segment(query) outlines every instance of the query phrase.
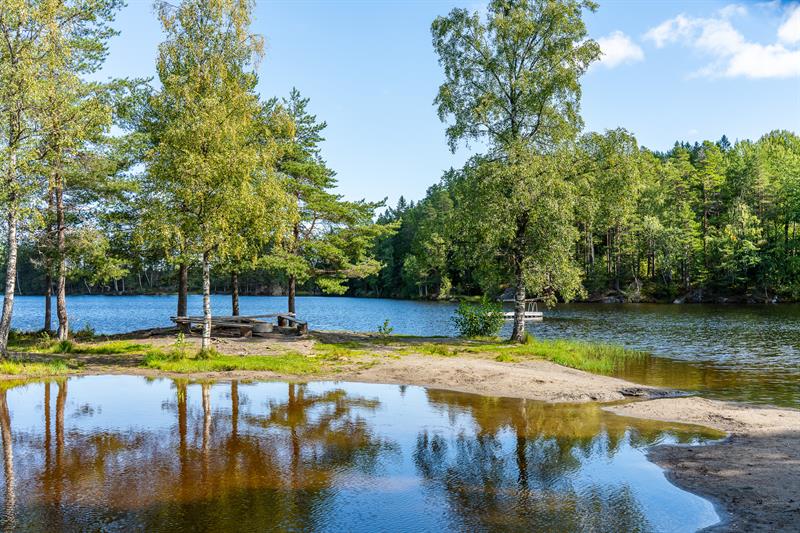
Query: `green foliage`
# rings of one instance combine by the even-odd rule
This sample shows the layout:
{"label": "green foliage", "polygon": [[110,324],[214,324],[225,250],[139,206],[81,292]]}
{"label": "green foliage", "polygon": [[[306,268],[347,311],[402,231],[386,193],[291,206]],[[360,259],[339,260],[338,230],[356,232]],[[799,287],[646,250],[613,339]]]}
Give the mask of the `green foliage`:
{"label": "green foliage", "polygon": [[[343,294],[347,289],[346,283],[350,279],[360,279],[377,273],[382,265],[372,256],[372,249],[377,238],[392,231],[392,226],[374,224],[372,220],[376,209],[382,206],[382,202],[346,201],[332,190],[336,185],[335,172],[328,168],[322,156],[319,145],[324,139],[322,134],[326,126],[307,110],[309,99],[302,97],[297,89],[292,89],[289,99],[269,101],[267,108],[279,151],[276,166],[284,187],[293,203],[292,208],[296,216],[280,243],[261,264],[269,269],[284,274],[292,285],[313,280],[322,291],[328,294]],[[289,308],[293,312],[293,301]]]}
{"label": "green foliage", "polygon": [[86,323],[83,328],[79,330],[72,333],[73,338],[79,341],[87,341],[91,340],[95,337],[95,333],[94,329],[89,325],[91,324]]}
{"label": "green foliage", "polygon": [[[529,291],[545,288],[539,296],[566,299],[549,280],[560,278],[572,295],[613,296],[628,300],[700,298],[713,301],[719,297],[800,299],[800,137],[790,132],[772,132],[755,142],[739,141],[720,152],[723,162],[708,162],[719,155],[713,143],[679,144],[665,154],[642,149],[626,130],[614,130],[601,134],[588,134],[581,138],[575,152],[562,154],[577,163],[554,168],[571,179],[551,191],[546,161],[520,158],[520,184],[529,183],[526,172],[543,171],[541,181],[523,190],[530,194],[545,189],[543,209],[536,206],[526,212],[543,217],[531,229],[527,243],[547,244],[530,263]],[[370,289],[380,295],[414,296],[434,279],[451,279],[456,293],[494,293],[508,285],[511,273],[505,255],[497,253],[498,243],[509,242],[516,205],[490,201],[502,196],[495,185],[502,182],[501,164],[486,167],[477,159],[460,171],[449,171],[418,205],[401,202],[381,218],[402,223],[397,234],[378,243],[379,259],[386,265]],[[418,250],[419,243],[428,240],[426,226],[444,227],[446,259],[434,274],[419,265],[427,252]],[[446,194],[454,207],[444,224],[441,215],[429,207]],[[555,240],[550,243],[534,232],[543,223]],[[546,270],[559,269],[562,274],[554,279]],[[703,186],[714,193],[703,201]]]}
{"label": "green foliage", "polygon": [[390,324],[388,319],[385,319],[383,324],[378,327],[377,331],[380,337],[388,337],[393,333],[394,329]]}
{"label": "green foliage", "polygon": [[[581,11],[596,8],[594,2],[577,0],[519,1],[494,0],[489,3],[485,20],[479,13],[455,8],[447,17],[438,17],[432,24],[433,43],[446,77],[436,98],[440,119],[448,122],[447,135],[452,151],[461,140],[484,139],[489,143],[490,156],[476,156],[458,181],[459,217],[464,221],[461,234],[469,236],[478,269],[504,285],[512,285],[523,300],[526,290],[552,301],[557,293],[567,300],[580,292],[580,273],[573,263],[575,186],[568,178],[576,174],[576,158],[571,147],[582,125],[579,109],[581,91],[579,79],[601,52],[596,42],[588,38]],[[521,342],[526,324],[520,311],[515,314],[512,338]]]}
{"label": "green foliage", "polygon": [[480,303],[476,304],[461,302],[455,312],[455,315],[452,320],[462,337],[472,338],[477,337],[487,337],[497,335],[502,327],[504,322],[501,306],[484,298]]}

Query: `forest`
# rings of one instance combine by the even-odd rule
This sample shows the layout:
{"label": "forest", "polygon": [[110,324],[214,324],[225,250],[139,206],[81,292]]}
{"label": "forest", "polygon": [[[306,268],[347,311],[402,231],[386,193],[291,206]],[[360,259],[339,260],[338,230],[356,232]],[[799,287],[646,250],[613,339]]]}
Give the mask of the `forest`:
{"label": "forest", "polygon": [[[488,148],[461,168],[448,170],[423,199],[387,208],[383,202],[346,200],[336,193],[336,176],[322,153],[326,124],[312,113],[313,104],[296,89],[284,97],[263,98],[256,89],[265,39],[251,32],[252,3],[229,0],[186,0],[177,5],[156,1],[155,12],[164,36],[155,59],[156,78],[91,81],[106,57],[120,0],[73,0],[65,3],[25,2],[4,11],[0,26],[0,120],[5,298],[0,326],[0,352],[9,333],[15,294],[43,294],[43,330],[69,336],[66,294],[178,293],[176,315],[186,315],[188,292],[203,291],[205,316],[210,317],[210,293],[231,291],[233,313],[237,315],[239,294],[287,294],[290,313],[298,292],[381,297],[438,299],[470,295],[498,296],[510,290],[519,316],[526,299],[537,298],[548,304],[576,299],[616,301],[783,301],[800,299],[800,137],[789,131],[773,131],[756,140],[678,143],[666,153],[640,147],[633,134],[621,128],[598,133],[586,132],[580,114],[581,78],[602,52],[588,36],[582,14],[597,7],[592,1],[493,1],[485,17],[460,8],[432,21],[432,42],[445,78],[440,88],[430,90],[451,149],[478,139]],[[516,320],[513,338],[523,339],[524,322]],[[56,295],[55,320],[49,295]]]}
{"label": "forest", "polygon": [[[571,255],[581,271],[582,298],[611,301],[796,301],[800,296],[800,234],[796,231],[800,218],[800,137],[789,131],[772,131],[756,141],[742,140],[731,143],[724,135],[718,142],[678,143],[668,152],[657,152],[638,146],[633,134],[620,129],[599,134],[588,134],[581,139],[582,155],[592,170],[575,179],[576,197]],[[356,283],[359,291],[367,295],[412,298],[445,298],[452,294],[497,294],[497,280],[489,274],[493,267],[473,260],[474,243],[464,240],[458,224],[459,208],[464,202],[458,185],[473,168],[469,166],[448,172],[418,203],[401,198],[396,207],[387,210],[377,219],[379,224],[400,224],[397,232],[380,238],[375,253],[384,268],[376,275]]]}

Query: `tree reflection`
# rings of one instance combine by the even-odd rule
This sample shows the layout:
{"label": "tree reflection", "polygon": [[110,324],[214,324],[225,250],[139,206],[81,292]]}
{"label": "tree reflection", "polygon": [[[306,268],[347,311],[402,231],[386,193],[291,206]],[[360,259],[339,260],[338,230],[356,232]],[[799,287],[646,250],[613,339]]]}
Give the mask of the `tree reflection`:
{"label": "tree reflection", "polygon": [[[428,391],[428,399],[432,406],[446,413],[452,422],[464,417],[476,426],[474,432],[462,431],[454,437],[447,437],[438,432],[423,431],[418,434],[414,459],[417,470],[428,483],[428,489],[441,495],[448,503],[453,528],[471,530],[523,530],[530,531],[553,530],[637,531],[649,528],[641,506],[627,485],[592,483],[587,486],[575,483],[577,472],[589,463],[611,459],[623,446],[657,442],[664,435],[665,424],[638,421],[632,429],[630,420],[604,413],[597,405],[556,405],[520,400],[490,398],[439,391]],[[682,428],[684,438],[698,437]]]}
{"label": "tree reflection", "polygon": [[[132,389],[156,397],[126,398],[131,408],[113,412],[102,395],[90,405],[83,402],[96,394],[85,387],[90,378],[81,378],[81,385],[68,387],[70,381],[60,380],[25,389],[20,395],[29,403],[31,391],[44,401],[43,416],[33,424],[13,428],[5,391],[0,396],[0,428],[4,453],[6,514],[18,530],[246,530],[273,531],[330,529],[349,512],[347,495],[366,488],[364,501],[371,501],[372,491],[401,506],[407,490],[416,503],[419,477],[436,501],[444,500],[452,530],[634,530],[647,526],[635,499],[625,485],[573,484],[574,476],[590,461],[613,456],[619,448],[637,440],[653,441],[665,427],[643,421],[632,432],[628,421],[586,406],[547,406],[537,403],[429,391],[429,407],[458,424],[438,430],[421,431],[411,446],[413,464],[387,459],[401,457],[399,445],[378,436],[372,413],[379,424],[392,423],[377,400],[349,394],[343,389],[290,383],[276,396],[274,385],[158,380],[159,386]],[[101,412],[103,417],[90,424],[81,416]],[[398,476],[399,484],[386,487],[386,477]],[[161,408],[145,409],[155,399]]]}
{"label": "tree reflection", "polygon": [[2,432],[2,439],[4,470],[4,518],[2,522],[4,531],[10,531],[15,529],[15,508],[16,504],[15,489],[15,477],[13,453],[13,442],[11,430],[11,419],[7,399],[7,388],[0,386],[0,432]]}
{"label": "tree reflection", "polygon": [[[43,431],[16,436],[27,453],[22,484],[26,486],[24,502],[17,498],[17,514],[25,518],[19,529],[56,530],[136,529],[213,530],[316,530],[327,518],[337,492],[337,474],[350,469],[372,470],[382,451],[392,450],[392,445],[374,436],[362,414],[376,408],[380,402],[348,395],[342,389],[312,394],[305,385],[290,385],[286,401],[270,401],[257,408],[242,409],[239,382],[215,385],[174,380],[172,397],[162,403],[162,414],[154,413],[154,420],[172,420],[171,430],[161,422],[148,429],[87,429],[70,425],[66,410],[68,393],[67,380],[57,381],[55,432],[51,435],[50,383],[44,386]],[[6,468],[6,506],[13,506],[14,475],[11,455],[10,421],[4,391],[0,397],[0,417]],[[218,403],[218,391],[224,391],[231,400]]]}

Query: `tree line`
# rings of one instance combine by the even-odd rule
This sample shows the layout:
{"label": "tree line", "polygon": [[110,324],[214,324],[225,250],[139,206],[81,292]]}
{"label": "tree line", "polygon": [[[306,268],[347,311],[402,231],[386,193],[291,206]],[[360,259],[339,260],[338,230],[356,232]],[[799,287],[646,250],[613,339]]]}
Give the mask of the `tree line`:
{"label": "tree line", "polygon": [[372,296],[444,298],[460,294],[502,295],[515,302],[514,340],[525,339],[524,309],[528,299],[698,300],[736,295],[767,300],[800,297],[797,223],[800,218],[800,139],[792,132],[775,131],[756,141],[683,143],[664,153],[647,150],[625,129],[586,134],[580,112],[581,78],[603,52],[587,34],[583,16],[598,7],[590,0],[492,0],[483,14],[458,8],[432,22],[432,43],[445,77],[434,100],[451,149],[476,140],[487,148],[459,169],[450,169],[418,204],[401,201],[375,218],[383,202],[346,201],[333,191],[337,180],[320,151],[326,124],[310,112],[308,99],[294,89],[287,97],[263,100],[256,90],[264,39],[250,31],[252,2],[233,0],[185,0],[176,5],[157,1],[155,10],[164,35],[156,61],[157,79],[86,80],[103,65],[120,0],[0,0],[0,156],[5,242],[5,294],[0,330],[0,351],[5,351],[16,293],[45,293],[43,330],[51,331],[50,292],[55,292],[59,338],[70,335],[65,295],[71,291],[112,293],[178,291],[176,315],[187,315],[187,293],[201,290],[204,304],[203,348],[210,346],[210,294],[217,289],[232,293],[231,312],[237,314],[240,291],[286,293],[291,313],[298,289]]}
{"label": "tree line", "polygon": [[[724,136],[716,142],[677,143],[667,153],[640,148],[632,134],[621,129],[599,134],[588,134],[580,140],[580,154],[593,169],[576,182],[571,259],[580,269],[582,297],[598,301],[689,301],[698,302],[745,301],[756,302],[800,300],[800,137],[789,131],[771,131],[756,141],[743,140],[732,143]],[[380,215],[377,223],[400,224],[397,233],[380,238],[375,254],[384,266],[379,274],[354,283],[361,293],[386,297],[442,299],[457,294],[500,294],[508,281],[494,276],[492,262],[472,254],[476,244],[464,236],[461,217],[470,192],[459,185],[475,170],[474,164],[458,170],[451,170],[417,203],[403,199]]]}

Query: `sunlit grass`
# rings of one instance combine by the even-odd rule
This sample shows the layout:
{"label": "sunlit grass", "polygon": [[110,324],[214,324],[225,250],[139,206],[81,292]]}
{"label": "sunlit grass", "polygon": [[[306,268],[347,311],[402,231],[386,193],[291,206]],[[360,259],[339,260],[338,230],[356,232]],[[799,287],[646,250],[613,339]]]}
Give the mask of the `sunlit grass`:
{"label": "sunlit grass", "polygon": [[316,343],[313,348],[315,355],[323,359],[338,360],[358,357],[367,354],[366,350],[362,349],[360,344],[348,341],[340,343]]}
{"label": "sunlit grass", "polygon": [[561,365],[594,373],[603,374],[612,374],[627,360],[646,357],[646,353],[627,349],[616,345],[570,340],[540,340],[529,337],[525,344],[513,344],[509,343],[493,344],[464,348],[463,351],[470,353],[486,353],[494,355],[496,360],[504,362],[515,362],[529,358],[544,359]]}
{"label": "sunlit grass", "polygon": [[9,351],[16,352],[47,354],[92,354],[99,355],[122,354],[143,354],[152,347],[148,344],[137,343],[127,340],[119,340],[100,342],[78,342],[78,340],[65,340],[61,341],[54,339],[44,332],[25,332],[13,331],[9,336]]}
{"label": "sunlit grass", "polygon": [[31,377],[42,377],[62,375],[71,372],[65,362],[61,361],[34,362],[11,360],[2,360],[0,363],[0,375],[7,375]]}
{"label": "sunlit grass", "polygon": [[47,345],[40,346],[35,352],[40,353],[67,354],[89,354],[100,355],[123,354],[144,354],[152,347],[148,344],[136,343],[125,340],[119,340],[93,344],[78,343],[68,340],[63,341],[54,341]]}
{"label": "sunlit grass", "polygon": [[457,356],[462,349],[462,347],[443,343],[424,343],[401,348],[400,353],[407,354],[415,354],[448,357],[452,357]]}
{"label": "sunlit grass", "polygon": [[156,351],[151,351],[144,359],[142,366],[167,372],[186,373],[220,372],[229,371],[268,371],[283,374],[301,375],[317,372],[321,369],[321,362],[316,358],[309,357],[296,353],[290,353],[266,356],[262,355],[235,356],[223,355],[213,352],[209,352],[188,357],[180,357],[173,354]]}

